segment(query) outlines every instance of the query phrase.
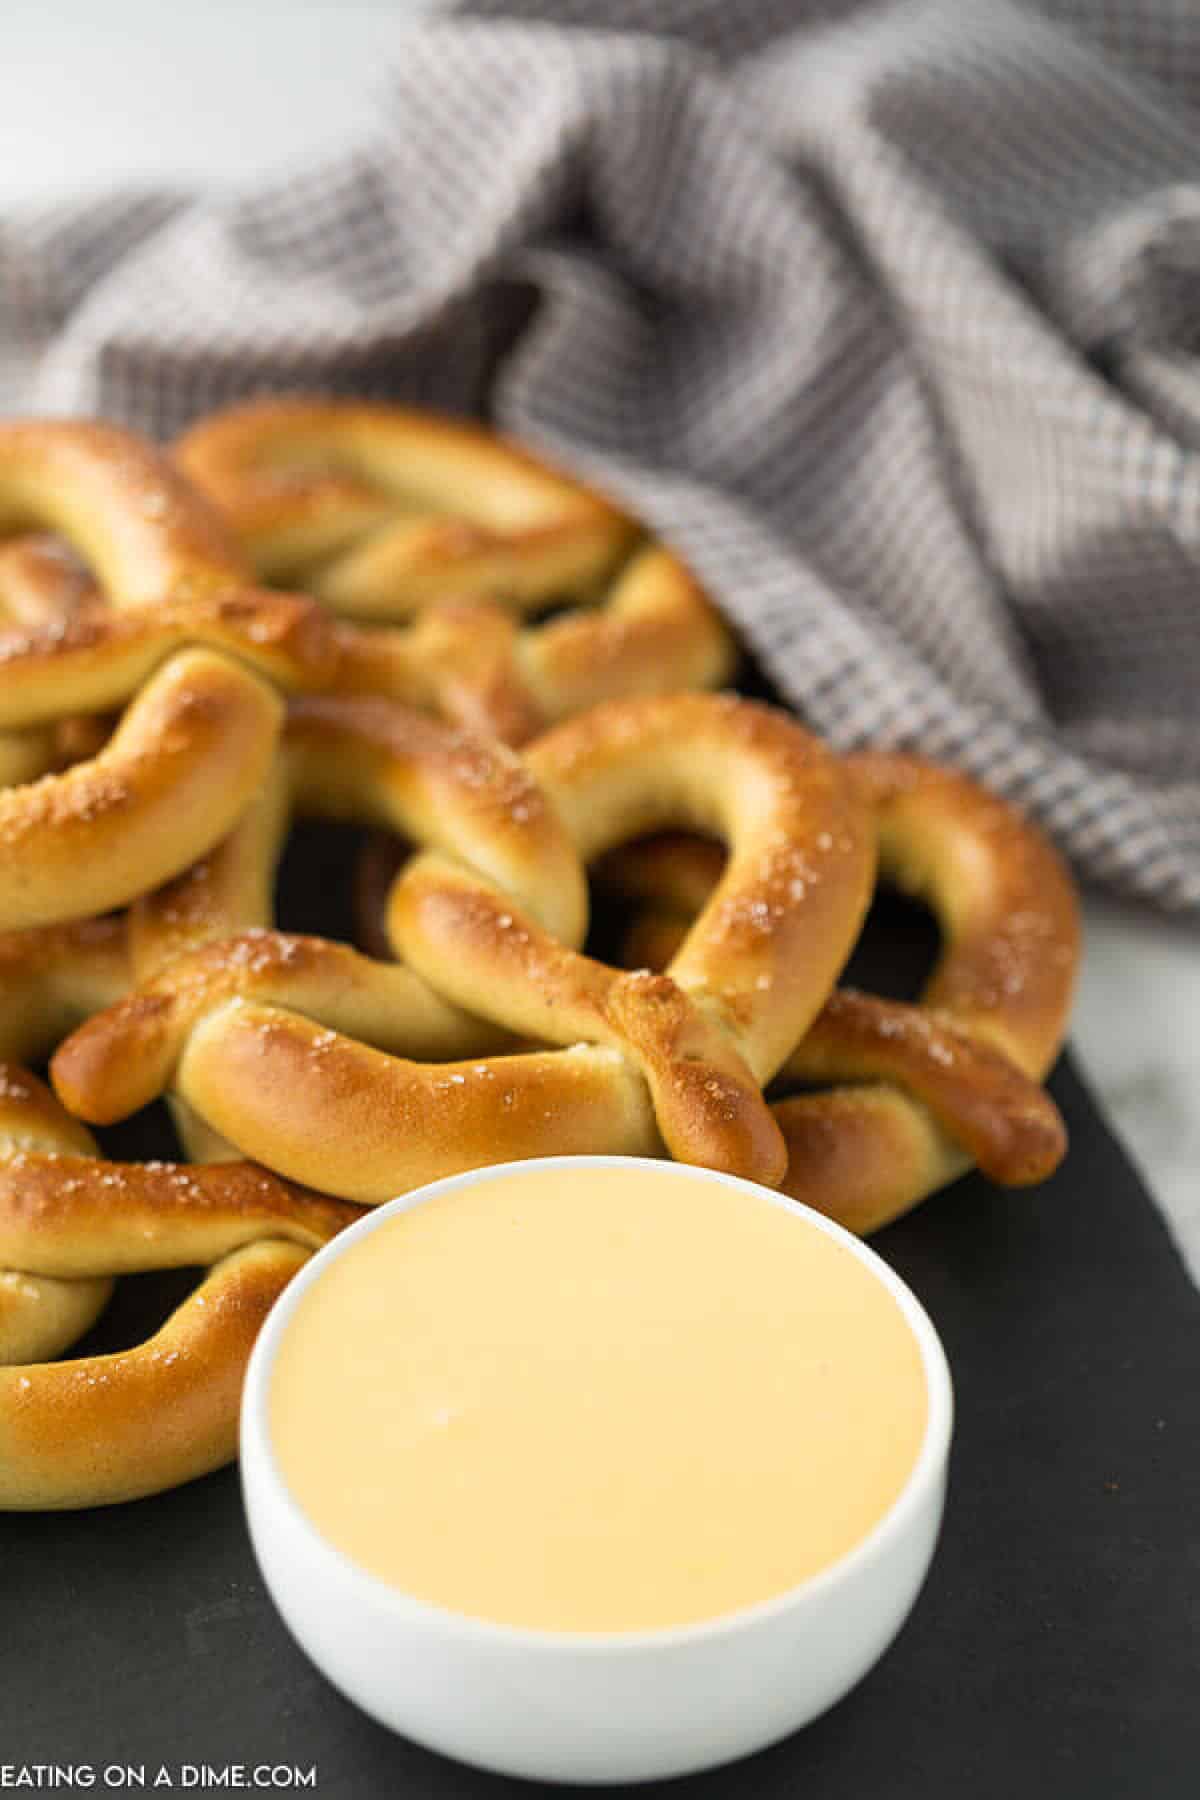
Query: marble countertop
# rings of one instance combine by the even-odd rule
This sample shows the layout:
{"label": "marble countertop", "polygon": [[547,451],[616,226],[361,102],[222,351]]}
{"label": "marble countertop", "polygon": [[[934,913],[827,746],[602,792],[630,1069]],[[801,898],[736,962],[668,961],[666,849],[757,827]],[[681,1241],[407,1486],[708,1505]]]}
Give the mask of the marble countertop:
{"label": "marble countertop", "polygon": [[1090,897],[1085,910],[1087,941],[1073,1031],[1073,1042],[1088,1077],[1166,1217],[1194,1278],[1200,1283],[1200,993],[1200,930]]}
{"label": "marble countertop", "polygon": [[[251,14],[235,0],[212,0],[205,8],[163,10],[158,0],[39,0],[14,0],[5,15],[6,64],[21,77],[8,85],[0,131],[0,211],[26,202],[98,191],[117,183],[229,183],[254,179],[297,156],[310,156],[352,134],[403,27],[426,0],[259,0]],[[1200,931],[1091,898],[1086,907],[1088,942],[1073,1037],[1082,1064],[1161,1206],[1196,1280],[1200,1276]]]}

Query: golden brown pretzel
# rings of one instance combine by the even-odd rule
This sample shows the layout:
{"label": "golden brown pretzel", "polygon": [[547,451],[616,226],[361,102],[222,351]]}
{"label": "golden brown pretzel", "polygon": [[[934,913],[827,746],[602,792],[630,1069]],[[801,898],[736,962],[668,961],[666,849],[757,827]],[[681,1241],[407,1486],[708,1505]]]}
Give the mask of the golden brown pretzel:
{"label": "golden brown pretzel", "polygon": [[228,959],[215,941],[272,924],[275,871],[295,813],[383,827],[465,859],[485,877],[524,901],[544,908],[553,928],[575,937],[583,928],[586,900],[580,871],[568,841],[514,752],[393,703],[370,697],[318,696],[293,702],[273,772],[233,833],[211,856],[136,904],[129,915],[133,966],[142,985],[163,969],[172,991],[181,985],[180,953],[195,952],[190,966],[210,997],[215,987],[264,1000],[273,994],[276,966],[285,991],[302,966],[317,1015],[332,1005],[349,1030],[376,1043],[438,1060],[496,1046],[505,1035],[469,1011],[451,1006],[402,964],[376,964],[345,945],[261,930]]}
{"label": "golden brown pretzel", "polygon": [[[310,1195],[245,1162],[213,1168],[165,1164],[123,1165],[102,1161],[89,1134],[20,1063],[40,1058],[67,1031],[129,986],[125,921],[106,919],[0,937],[0,1267],[0,1507],[79,1506],[130,1498],[200,1474],[233,1454],[241,1377],[256,1325],[304,1255],[354,1216],[353,1209]],[[148,1345],[115,1354],[51,1362],[88,1329],[105,1305],[116,1274],[195,1264],[214,1264],[196,1292]]]}
{"label": "golden brown pretzel", "polygon": [[61,773],[38,775],[47,764],[45,732],[24,740],[31,766],[21,767],[22,739],[6,739],[3,773],[12,784],[0,793],[0,929],[34,926],[105,911],[186,866],[229,831],[265,773],[280,727],[281,709],[273,693],[241,664],[254,661],[272,676],[319,683],[333,671],[335,653],[319,608],[278,596],[237,595],[243,568],[214,514],[163,458],[131,435],[98,425],[50,423],[0,424],[0,531],[50,526],[82,553],[101,581],[106,609],[56,610],[54,581],[29,578],[30,543],[15,546],[25,572],[8,591],[24,597],[25,615],[42,607],[51,617],[33,632],[0,633],[0,712],[5,730],[53,726],[73,715],[98,713],[133,698],[128,712],[105,747]]}
{"label": "golden brown pretzel", "polygon": [[[113,1274],[210,1264],[199,1284],[149,1340],[131,1349],[58,1361],[24,1360],[0,1369],[0,1509],[61,1508],[107,1504],[153,1493],[208,1472],[235,1455],[238,1408],[246,1361],[266,1312],[308,1254],[357,1216],[356,1209],[306,1193],[247,1163],[206,1167],[111,1164],[70,1146],[74,1126],[48,1091],[25,1072],[9,1071],[0,1098],[0,1258],[21,1271],[19,1279],[52,1295],[107,1295]],[[72,1336],[91,1322],[85,1315]]]}
{"label": "golden brown pretzel", "polygon": [[[794,722],[746,702],[686,696],[607,706],[554,732],[527,753],[527,774],[494,746],[467,759],[472,808],[457,819],[446,804],[438,837],[422,828],[407,834],[436,844],[406,866],[391,896],[388,925],[397,948],[445,1001],[553,1048],[432,1065],[387,1055],[345,1031],[378,1038],[360,990],[321,978],[328,946],[261,933],[170,962],[147,987],[82,1028],[57,1052],[52,1075],[61,1097],[81,1116],[100,1121],[129,1112],[169,1081],[210,1125],[245,1152],[296,1179],[371,1204],[441,1174],[510,1157],[597,1150],[671,1154],[778,1181],[787,1157],[760,1090],[820,1006],[858,931],[874,875],[868,820],[833,758]],[[620,974],[579,954],[585,923],[583,864],[622,837],[672,823],[721,831],[731,841],[730,871],[666,977]],[[545,844],[525,883],[482,854],[487,820],[493,833],[523,832]],[[797,843],[816,843],[820,875],[801,884],[796,874]],[[340,756],[325,763],[349,789],[364,787],[361,773]]]}
{"label": "golden brown pretzel", "polygon": [[268,771],[282,721],[282,708],[273,692],[245,669],[203,650],[176,656],[155,675],[130,706],[108,744],[97,756],[31,783],[0,791],[0,929],[24,928],[93,915],[124,904],[147,887],[177,872],[227,834]]}
{"label": "golden brown pretzel", "polygon": [[[790,1150],[784,1190],[862,1233],[877,1229],[974,1164],[999,1183],[1020,1184],[1044,1179],[1064,1153],[1066,1136],[1054,1106],[1038,1085],[1058,1053],[1068,1018],[1079,947],[1078,907],[1070,878],[1040,832],[966,778],[911,756],[864,752],[846,760],[877,821],[882,874],[900,888],[930,904],[942,925],[946,947],[917,1008],[839,989],[783,1066],[785,1080],[855,1084],[785,1099],[774,1106]],[[649,903],[626,948],[631,961],[665,959],[721,872],[719,848],[692,838],[645,843],[610,858],[600,878],[628,897]]]}
{"label": "golden brown pretzel", "polygon": [[496,1048],[506,1035],[480,1018],[449,1004],[403,964],[377,963],[342,944],[271,931],[275,870],[295,811],[380,826],[466,859],[486,878],[544,912],[553,928],[576,940],[585,928],[586,896],[583,877],[569,840],[514,752],[408,709],[374,698],[321,696],[295,702],[272,774],[234,832],[208,858],[136,904],[130,914],[131,957],[140,985],[121,1012],[137,1048],[107,1019],[97,1020],[61,1050],[55,1065],[62,1092],[102,1094],[108,1118],[137,1108],[168,1086],[192,1025],[222,999],[297,1006],[377,1045],[437,1061]]}
{"label": "golden brown pretzel", "polygon": [[[660,547],[641,544],[636,524],[594,493],[514,445],[467,422],[395,407],[305,398],[253,400],[199,422],[176,447],[178,461],[197,484],[222,506],[261,579],[301,586],[347,617],[380,624],[413,623],[413,630],[346,634],[348,676],[359,690],[386,691],[517,743],[552,722],[605,699],[720,685],[734,668],[733,642],[684,565]],[[538,625],[531,616],[562,600],[575,603],[567,615]]]}
{"label": "golden brown pretzel", "polygon": [[109,603],[119,608],[152,604],[167,596],[197,598],[246,581],[245,565],[218,516],[190,487],[168,460],[141,439],[116,427],[93,422],[40,420],[0,422],[0,538],[29,531],[52,530],[78,551],[97,578]]}

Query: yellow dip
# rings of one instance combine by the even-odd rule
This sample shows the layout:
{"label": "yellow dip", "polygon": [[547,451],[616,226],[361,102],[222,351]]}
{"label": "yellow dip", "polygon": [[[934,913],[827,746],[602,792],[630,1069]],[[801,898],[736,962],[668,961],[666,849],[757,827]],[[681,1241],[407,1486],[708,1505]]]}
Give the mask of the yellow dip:
{"label": "yellow dip", "polygon": [[570,1168],[540,1162],[417,1205],[354,1242],[302,1296],[280,1344],[269,1396],[271,1437],[280,1468],[298,1503],[327,1538],[381,1579],[428,1603],[509,1625],[592,1632],[655,1629],[710,1618],[775,1596],[832,1562],[868,1533],[897,1497],[914,1465],[927,1421],[927,1389],[918,1345],[894,1297],[851,1253],[796,1211],[757,1193],[701,1179],[682,1166],[636,1163]]}

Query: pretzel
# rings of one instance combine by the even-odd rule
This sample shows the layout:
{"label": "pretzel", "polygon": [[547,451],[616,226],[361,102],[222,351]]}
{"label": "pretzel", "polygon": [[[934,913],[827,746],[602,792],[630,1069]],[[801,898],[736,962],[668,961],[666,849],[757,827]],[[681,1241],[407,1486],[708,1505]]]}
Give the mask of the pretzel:
{"label": "pretzel", "polygon": [[[241,1377],[255,1331],[269,1304],[307,1253],[356,1216],[354,1209],[302,1191],[245,1162],[206,1169],[165,1164],[123,1165],[102,1160],[88,1132],[21,1063],[40,1059],[62,1035],[129,986],[129,962],[125,921],[106,919],[0,937],[0,1263],[0,1444],[0,1507],[80,1506],[130,1498],[201,1474],[233,1455]],[[212,1263],[209,1273],[151,1342],[132,1351],[51,1363],[96,1321],[120,1273]]]}
{"label": "pretzel", "polygon": [[[195,860],[229,831],[265,773],[282,719],[278,702],[247,662],[277,686],[323,686],[337,671],[337,649],[320,609],[298,598],[246,592],[243,565],[212,511],[150,447],[113,427],[52,423],[0,425],[0,532],[51,526],[84,555],[100,581],[106,605],[77,604],[48,567],[46,546],[21,536],[7,546],[6,606],[44,623],[0,636],[0,763],[9,785],[0,795],[0,929],[36,926],[114,908]],[[52,729],[71,715],[102,712],[131,702],[110,743],[60,773],[46,774],[64,748]]]}
{"label": "pretzel", "polygon": [[[687,569],[664,549],[641,543],[637,525],[606,501],[516,446],[469,423],[393,407],[314,399],[276,398],[236,406],[194,425],[175,448],[181,466],[224,510],[261,579],[300,585],[341,615],[377,626],[411,622],[413,631],[346,633],[347,675],[356,690],[386,691],[518,744],[548,724],[609,698],[721,685],[735,662],[732,640]],[[572,601],[570,613],[540,625],[531,621],[550,604]]]}
{"label": "pretzel", "polygon": [[[1065,1153],[1065,1133],[1056,1109],[1038,1085],[1058,1054],[1068,1017],[1079,946],[1078,905],[1069,878],[1050,846],[1014,810],[965,778],[912,756],[863,752],[846,763],[877,818],[882,874],[905,892],[930,904],[942,925],[946,947],[917,1008],[840,989],[830,999],[782,1068],[784,1081],[854,1083],[779,1101],[774,1110],[790,1149],[784,1190],[863,1234],[878,1229],[975,1164],[997,1183],[1019,1186],[1045,1179]],[[639,845],[610,858],[597,874],[609,888],[649,904],[625,946],[629,961],[663,962],[721,874],[722,854],[714,844],[678,838]]]}
{"label": "pretzel", "polygon": [[35,926],[100,913],[124,904],[147,887],[172,875],[228,833],[269,767],[283,711],[273,692],[248,672],[206,651],[191,651],[172,659],[134,700],[107,746],[95,758],[29,784],[0,791],[0,929]]}
{"label": "pretzel", "polygon": [[[310,1195],[247,1163],[201,1167],[111,1164],[85,1153],[67,1153],[75,1127],[40,1083],[25,1074],[0,1094],[0,1258],[21,1268],[22,1279],[61,1291],[108,1290],[113,1274],[209,1264],[199,1284],[149,1340],[131,1349],[56,1362],[41,1360],[0,1369],[0,1508],[65,1508],[106,1504],[144,1496],[206,1473],[234,1457],[242,1379],[256,1333],[279,1293],[312,1251],[357,1216],[357,1209]],[[55,1141],[57,1127],[63,1150],[40,1148]],[[39,1149],[12,1149],[32,1141]]]}
{"label": "pretzel", "polygon": [[554,929],[575,940],[583,933],[587,906],[583,876],[566,834],[513,752],[413,711],[373,698],[321,696],[295,702],[272,774],[233,833],[205,860],[134,905],[130,915],[131,960],[141,983],[123,1010],[136,1021],[137,1051],[130,1055],[105,1021],[97,1020],[61,1050],[54,1067],[65,1094],[65,1068],[104,1086],[111,1118],[146,1103],[166,1088],[192,1022],[219,997],[297,1004],[375,1043],[438,1061],[495,1048],[507,1038],[475,1014],[449,1004],[404,965],[378,962],[328,940],[270,931],[275,871],[296,811],[380,826],[467,858],[482,875],[543,910]]}
{"label": "pretzel", "polygon": [[[370,1204],[443,1174],[504,1159],[561,1152],[662,1153],[778,1182],[786,1167],[785,1147],[760,1091],[813,1017],[857,934],[873,882],[873,856],[866,816],[833,757],[795,723],[746,701],[686,696],[610,705],[558,729],[528,751],[525,772],[497,746],[468,753],[469,808],[456,811],[447,797],[407,824],[406,835],[431,844],[405,867],[389,898],[389,933],[411,970],[452,1006],[554,1047],[429,1065],[376,1049],[363,986],[323,980],[328,945],[260,932],[168,962],[154,980],[80,1029],[56,1053],[51,1078],[70,1109],[95,1123],[123,1116],[169,1084],[230,1143],[291,1178]],[[621,973],[579,954],[586,921],[583,864],[625,836],[675,823],[727,834],[730,868],[666,976]],[[524,880],[485,851],[490,835],[503,846],[517,832],[541,847]],[[341,755],[323,763],[349,791],[363,778]],[[821,869],[802,883],[795,872],[811,840]],[[305,711],[327,718],[334,701],[303,702]],[[427,745],[443,728],[419,721]]]}
{"label": "pretzel", "polygon": [[0,536],[49,530],[63,537],[94,571],[109,603],[119,608],[152,604],[169,595],[198,597],[245,582],[245,567],[216,513],[197,496],[166,459],[137,437],[114,426],[82,421],[18,421],[0,423]]}

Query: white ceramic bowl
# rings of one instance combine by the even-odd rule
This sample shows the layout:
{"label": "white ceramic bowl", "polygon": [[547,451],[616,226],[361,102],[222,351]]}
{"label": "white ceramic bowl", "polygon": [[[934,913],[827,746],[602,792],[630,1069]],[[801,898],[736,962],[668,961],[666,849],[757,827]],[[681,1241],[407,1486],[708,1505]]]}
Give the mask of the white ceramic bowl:
{"label": "white ceramic bowl", "polygon": [[[593,1634],[533,1630],[475,1620],[414,1599],[361,1568],[319,1534],[286,1487],[275,1462],[268,1431],[268,1392],[276,1352],[300,1297],[349,1246],[393,1215],[441,1194],[514,1171],[510,1163],[437,1182],[375,1210],[312,1258],[276,1305],[255,1346],[246,1381],[241,1424],[242,1479],[252,1543],[269,1592],[296,1639],[331,1682],[376,1719],[428,1747],[480,1767],[518,1776],[565,1782],[638,1781],[697,1771],[760,1749],[807,1723],[843,1696],[877,1660],[905,1620],[926,1574],[940,1526],[952,1421],[951,1382],[940,1340],[913,1294],[872,1250],[825,1218],[752,1183],[696,1168],[696,1179],[727,1182],[795,1211],[846,1246],[897,1300],[919,1346],[928,1386],[928,1422],[909,1481],[876,1527],[837,1563],[767,1602],[703,1623],[662,1630]],[[620,1165],[629,1158],[564,1156],[558,1164]]]}

